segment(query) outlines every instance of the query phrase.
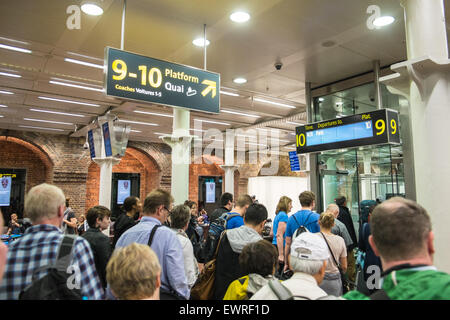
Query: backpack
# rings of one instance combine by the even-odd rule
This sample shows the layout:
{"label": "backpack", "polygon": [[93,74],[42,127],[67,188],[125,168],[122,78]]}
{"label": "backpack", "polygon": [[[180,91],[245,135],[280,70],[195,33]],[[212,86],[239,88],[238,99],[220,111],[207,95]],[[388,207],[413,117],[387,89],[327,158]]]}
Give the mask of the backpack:
{"label": "backpack", "polygon": [[223,232],[226,229],[227,221],[233,217],[240,216],[238,213],[228,214],[230,213],[223,213],[222,215],[211,223],[210,224],[206,240],[204,249],[203,250],[203,254],[204,262],[208,262],[212,259],[220,237]]}
{"label": "backpack", "polygon": [[[24,288],[19,295],[19,300],[82,300],[83,298],[79,285],[70,286],[72,282],[69,278],[74,276],[68,272],[68,269],[72,260],[74,244],[77,236],[64,235],[59,247],[56,262],[51,265],[47,265],[34,270],[31,284]],[[48,269],[48,273],[43,277],[39,279],[34,278],[39,271]]]}
{"label": "backpack", "polygon": [[[294,215],[292,216],[297,223],[301,227],[298,227],[295,231],[293,235],[292,240],[296,238],[299,235],[304,232],[311,232],[304,226],[309,224],[302,224],[298,223],[297,218],[296,220],[295,215]],[[311,212],[306,219],[307,222],[309,218],[312,213],[313,212]]]}
{"label": "backpack", "polygon": [[[272,292],[277,296],[278,300],[313,300],[309,298],[304,296],[297,295],[293,295],[291,291],[278,280],[276,279],[272,279],[274,280],[269,281],[268,285]],[[326,295],[318,298],[314,300],[339,300],[340,298],[330,295]]]}

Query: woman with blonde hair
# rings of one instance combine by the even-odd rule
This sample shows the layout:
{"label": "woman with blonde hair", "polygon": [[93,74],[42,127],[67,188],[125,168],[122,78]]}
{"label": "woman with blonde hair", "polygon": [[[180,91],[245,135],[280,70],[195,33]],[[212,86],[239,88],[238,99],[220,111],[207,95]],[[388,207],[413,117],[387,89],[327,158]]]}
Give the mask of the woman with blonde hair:
{"label": "woman with blonde hair", "polygon": [[320,286],[328,295],[341,296],[343,293],[343,287],[341,279],[341,274],[339,269],[341,269],[342,273],[345,273],[347,268],[347,252],[345,242],[343,238],[332,233],[331,231],[335,224],[335,216],[330,212],[327,211],[321,214],[318,222],[320,227],[320,233],[327,245],[330,252],[330,256],[328,259],[325,271],[325,276]]}
{"label": "woman with blonde hair", "polygon": [[288,220],[288,214],[292,208],[292,199],[286,196],[282,196],[279,201],[276,210],[276,216],[272,225],[273,231],[272,229],[273,238],[272,243],[277,250],[278,254],[278,260],[279,272],[282,273],[285,263],[284,259],[285,239],[285,233]]}

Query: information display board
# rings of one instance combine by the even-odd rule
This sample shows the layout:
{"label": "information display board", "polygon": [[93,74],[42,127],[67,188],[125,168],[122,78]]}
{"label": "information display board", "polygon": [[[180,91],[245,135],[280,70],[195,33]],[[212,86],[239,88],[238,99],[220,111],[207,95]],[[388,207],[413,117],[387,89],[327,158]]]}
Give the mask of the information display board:
{"label": "information display board", "polygon": [[105,90],[107,95],[116,97],[149,102],[165,105],[190,109],[212,113],[219,113],[220,99],[220,75],[209,71],[152,58],[116,49],[107,47],[105,54]]}
{"label": "information display board", "polygon": [[10,206],[11,186],[12,181],[12,177],[3,175],[0,179],[0,206]]}
{"label": "information display board", "polygon": [[299,154],[345,148],[379,144],[400,144],[399,121],[398,112],[390,109],[380,109],[375,111],[305,125],[296,128],[296,139],[297,153]]}
{"label": "information display board", "polygon": [[296,171],[300,171],[300,165],[298,155],[296,151],[292,151],[290,152],[289,153],[289,157],[290,161],[291,171],[295,172]]}
{"label": "information display board", "polygon": [[215,188],[216,190],[215,182],[207,182],[205,183],[206,187],[206,203],[215,203]]}
{"label": "information display board", "polygon": [[118,180],[118,185],[117,200],[117,204],[123,204],[125,199],[130,196],[131,192],[131,180]]}

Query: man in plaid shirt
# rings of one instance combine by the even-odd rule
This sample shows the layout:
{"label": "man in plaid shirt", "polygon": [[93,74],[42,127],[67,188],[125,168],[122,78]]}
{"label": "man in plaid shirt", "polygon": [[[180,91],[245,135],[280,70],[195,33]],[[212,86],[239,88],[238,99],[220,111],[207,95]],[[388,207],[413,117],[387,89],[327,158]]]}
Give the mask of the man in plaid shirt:
{"label": "man in plaid shirt", "polygon": [[[30,190],[25,199],[25,215],[32,221],[33,226],[27,229],[23,237],[10,244],[8,249],[7,263],[3,280],[0,286],[0,300],[15,300],[19,298],[20,292],[32,282],[33,271],[41,267],[55,263],[59,247],[64,235],[60,229],[64,214],[65,206],[65,197],[61,189],[55,186],[44,183],[34,187]],[[93,255],[89,245],[85,239],[78,237],[74,243],[72,260],[68,272],[74,274],[68,278],[68,286],[80,289],[83,296],[90,300],[104,299],[104,293],[95,266]],[[43,270],[36,273],[36,279],[41,279],[47,272]]]}

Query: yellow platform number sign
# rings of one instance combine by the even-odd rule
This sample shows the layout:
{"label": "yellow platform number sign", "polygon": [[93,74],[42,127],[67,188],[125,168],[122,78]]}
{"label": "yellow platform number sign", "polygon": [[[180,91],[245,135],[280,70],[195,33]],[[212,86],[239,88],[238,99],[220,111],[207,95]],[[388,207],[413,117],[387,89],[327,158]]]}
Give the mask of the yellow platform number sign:
{"label": "yellow platform number sign", "polygon": [[306,137],[304,133],[300,133],[302,134],[296,136],[296,143],[297,147],[301,147],[305,146],[306,142]]}

